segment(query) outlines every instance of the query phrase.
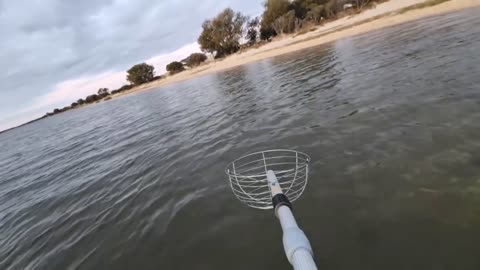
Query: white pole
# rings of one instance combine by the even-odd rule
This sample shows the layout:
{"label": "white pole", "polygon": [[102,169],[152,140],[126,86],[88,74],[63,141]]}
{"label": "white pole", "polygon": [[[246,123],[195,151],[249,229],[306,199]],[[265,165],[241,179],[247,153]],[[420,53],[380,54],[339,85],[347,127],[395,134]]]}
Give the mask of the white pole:
{"label": "white pole", "polygon": [[[290,263],[291,263],[295,270],[316,270],[317,268],[313,259],[313,252],[310,244],[305,234],[298,226],[291,210],[290,205],[283,192],[273,171],[269,170],[267,172],[267,177],[269,182],[275,209],[276,215],[280,221],[283,232],[283,242],[285,253]],[[274,200],[276,196],[279,200]],[[275,205],[275,201],[277,201],[277,205]]]}

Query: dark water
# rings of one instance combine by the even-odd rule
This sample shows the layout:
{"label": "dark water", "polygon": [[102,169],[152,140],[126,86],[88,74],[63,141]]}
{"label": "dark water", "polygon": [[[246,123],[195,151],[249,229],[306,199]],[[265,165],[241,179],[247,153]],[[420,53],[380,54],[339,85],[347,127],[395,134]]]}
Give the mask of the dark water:
{"label": "dark water", "polygon": [[293,207],[299,222],[310,238],[320,269],[480,269],[480,98],[480,9],[418,21],[260,62],[163,88],[127,96],[59,115],[4,133],[0,134],[0,269],[291,269],[283,253],[279,226],[272,212],[246,208],[237,201],[229,189],[223,170],[229,160],[251,151],[273,148],[292,148],[311,154],[312,160],[309,186]]}

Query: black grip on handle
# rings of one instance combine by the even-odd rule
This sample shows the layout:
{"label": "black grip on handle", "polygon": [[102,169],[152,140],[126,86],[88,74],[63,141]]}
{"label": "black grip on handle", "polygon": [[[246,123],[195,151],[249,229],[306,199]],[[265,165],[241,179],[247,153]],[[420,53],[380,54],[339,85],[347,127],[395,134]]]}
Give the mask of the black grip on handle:
{"label": "black grip on handle", "polygon": [[288,199],[287,196],[282,193],[278,194],[277,193],[274,197],[273,195],[272,202],[275,210],[276,208],[282,205],[288,206],[291,210],[292,209],[292,205]]}

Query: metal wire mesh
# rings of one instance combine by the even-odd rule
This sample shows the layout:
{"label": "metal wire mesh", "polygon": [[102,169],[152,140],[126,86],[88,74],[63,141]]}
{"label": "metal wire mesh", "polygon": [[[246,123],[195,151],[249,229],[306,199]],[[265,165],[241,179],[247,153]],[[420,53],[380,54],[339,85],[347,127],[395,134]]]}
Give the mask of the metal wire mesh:
{"label": "metal wire mesh", "polygon": [[308,166],[310,158],[307,154],[292,150],[277,149],[252,153],[241,157],[228,164],[225,170],[228,177],[233,192],[239,200],[251,207],[261,209],[272,209],[272,197],[266,174],[268,170],[273,170],[284,193],[289,199],[292,202],[299,198],[303,192],[307,183],[308,175]]}

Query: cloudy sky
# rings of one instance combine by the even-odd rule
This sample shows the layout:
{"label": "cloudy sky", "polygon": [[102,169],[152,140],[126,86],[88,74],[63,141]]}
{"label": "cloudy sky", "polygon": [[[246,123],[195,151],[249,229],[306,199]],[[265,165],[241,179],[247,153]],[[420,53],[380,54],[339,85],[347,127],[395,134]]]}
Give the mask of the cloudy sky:
{"label": "cloudy sky", "polygon": [[183,58],[191,53],[199,50],[196,40],[201,30],[203,20],[214,16],[225,7],[230,7],[245,14],[253,16],[260,14],[262,10],[261,0],[74,0],[0,0],[0,61],[5,69],[0,74],[0,131],[43,115],[54,108],[68,105],[77,99],[96,92],[99,87],[117,88],[125,83],[125,71],[134,64],[144,62],[154,65],[158,73],[163,73],[165,65],[170,61]]}

